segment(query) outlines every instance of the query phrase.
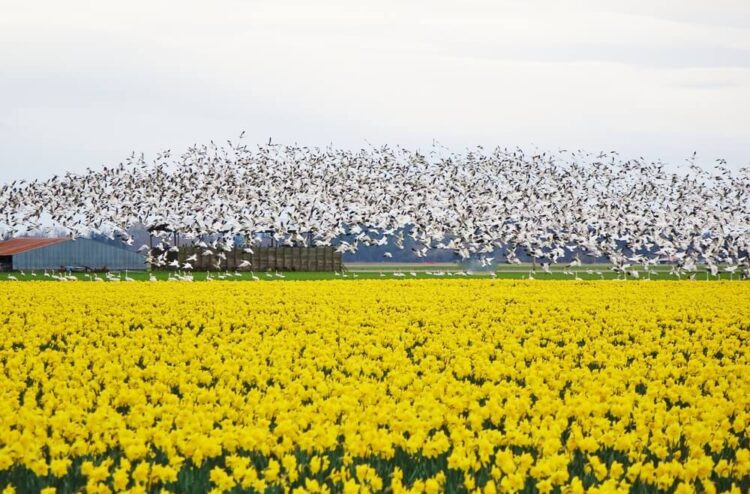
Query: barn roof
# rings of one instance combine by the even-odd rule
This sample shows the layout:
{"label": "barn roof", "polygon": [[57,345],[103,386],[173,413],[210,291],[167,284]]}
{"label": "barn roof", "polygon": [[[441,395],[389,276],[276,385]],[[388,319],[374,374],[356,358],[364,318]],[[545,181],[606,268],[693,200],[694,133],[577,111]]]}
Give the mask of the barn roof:
{"label": "barn roof", "polygon": [[62,238],[21,237],[5,241],[0,243],[0,256],[10,256],[33,250],[55,244],[63,242],[70,239],[64,237]]}

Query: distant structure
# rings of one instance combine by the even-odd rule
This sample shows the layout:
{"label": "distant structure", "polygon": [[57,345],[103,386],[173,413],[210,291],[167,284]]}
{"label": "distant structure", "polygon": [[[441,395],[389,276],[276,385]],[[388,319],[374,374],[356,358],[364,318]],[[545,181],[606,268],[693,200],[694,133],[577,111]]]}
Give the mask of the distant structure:
{"label": "distant structure", "polygon": [[20,237],[0,242],[0,271],[37,270],[47,269],[52,270],[67,269],[81,271],[120,270],[146,270],[147,267],[144,256],[120,247],[93,240],[82,238],[73,239],[65,237],[61,238],[48,238]]}
{"label": "distant structure", "polygon": [[227,251],[219,250],[210,254],[194,246],[184,246],[179,248],[179,253],[167,253],[167,259],[172,262],[176,259],[180,266],[184,267],[187,262],[193,270],[202,271],[241,270],[262,272],[273,271],[333,272],[342,270],[342,255],[332,247],[254,247],[251,254],[238,248]]}

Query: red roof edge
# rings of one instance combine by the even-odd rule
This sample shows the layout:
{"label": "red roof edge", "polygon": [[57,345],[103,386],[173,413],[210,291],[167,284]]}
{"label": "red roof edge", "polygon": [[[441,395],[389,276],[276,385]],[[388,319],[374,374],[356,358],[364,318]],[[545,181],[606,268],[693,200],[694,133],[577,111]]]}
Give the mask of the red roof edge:
{"label": "red roof edge", "polygon": [[70,239],[64,237],[60,238],[28,237],[21,237],[8,240],[0,243],[0,256],[10,256],[37,249],[69,240]]}

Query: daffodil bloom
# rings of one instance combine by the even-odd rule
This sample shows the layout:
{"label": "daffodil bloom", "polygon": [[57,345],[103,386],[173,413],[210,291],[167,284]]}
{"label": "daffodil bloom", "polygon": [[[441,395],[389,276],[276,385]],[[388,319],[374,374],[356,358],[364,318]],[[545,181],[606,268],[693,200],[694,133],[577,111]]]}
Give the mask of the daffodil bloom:
{"label": "daffodil bloom", "polygon": [[[617,282],[586,283],[474,280],[407,280],[396,281],[176,284],[166,287],[152,284],[103,285],[31,283],[3,284],[0,288],[0,488],[24,492],[25,485],[93,492],[171,492],[196,479],[215,492],[242,490],[296,492],[516,492],[531,487],[541,492],[626,492],[635,484],[647,491],[750,490],[750,451],[747,447],[750,410],[750,287],[747,283]],[[30,477],[28,484],[18,484],[19,472]]]}

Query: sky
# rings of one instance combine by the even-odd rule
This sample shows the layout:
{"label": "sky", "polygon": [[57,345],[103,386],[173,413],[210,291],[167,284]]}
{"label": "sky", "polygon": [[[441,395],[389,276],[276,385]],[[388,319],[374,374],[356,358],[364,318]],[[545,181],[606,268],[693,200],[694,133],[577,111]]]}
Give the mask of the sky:
{"label": "sky", "polygon": [[0,0],[0,183],[118,164],[134,150],[151,158],[164,149],[178,153],[193,144],[234,139],[244,130],[247,144],[273,142],[352,148],[389,143],[427,149],[435,139],[458,153],[476,145],[533,148],[552,151],[559,149],[618,150],[622,155],[681,164],[695,151],[704,167],[723,157],[733,170],[750,165],[750,1],[736,0],[523,1],[519,0],[339,1],[236,0],[198,1],[131,0],[127,2]]}

